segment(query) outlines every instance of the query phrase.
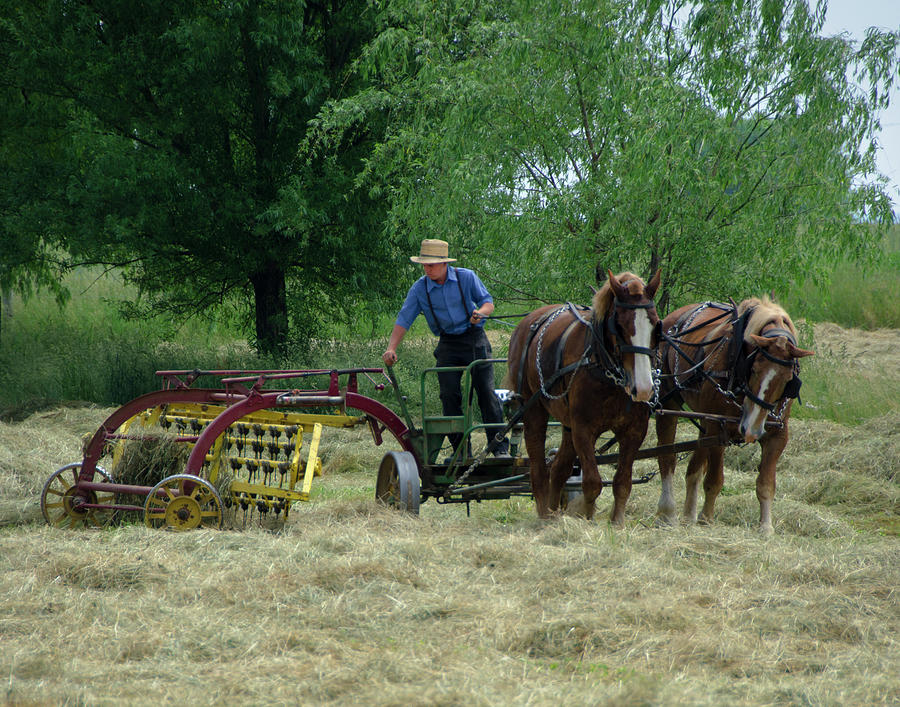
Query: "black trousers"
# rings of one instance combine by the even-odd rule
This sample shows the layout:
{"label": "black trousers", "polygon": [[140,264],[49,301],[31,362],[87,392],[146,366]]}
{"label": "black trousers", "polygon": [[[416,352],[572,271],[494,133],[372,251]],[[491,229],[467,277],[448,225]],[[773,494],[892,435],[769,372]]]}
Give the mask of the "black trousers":
{"label": "black trousers", "polygon": [[[458,335],[442,334],[434,353],[437,367],[464,366],[478,359],[488,359],[492,357],[492,349],[483,328],[471,327],[467,332]],[[493,364],[487,363],[472,368],[472,386],[477,395],[483,423],[505,423],[500,402],[495,393],[494,372]],[[461,383],[463,371],[438,372],[438,377],[443,414],[449,416],[458,416],[463,414]],[[508,453],[509,441],[505,439],[494,448],[495,453]],[[458,433],[447,436],[455,450],[461,442],[462,435]],[[502,428],[484,430],[489,443]]]}

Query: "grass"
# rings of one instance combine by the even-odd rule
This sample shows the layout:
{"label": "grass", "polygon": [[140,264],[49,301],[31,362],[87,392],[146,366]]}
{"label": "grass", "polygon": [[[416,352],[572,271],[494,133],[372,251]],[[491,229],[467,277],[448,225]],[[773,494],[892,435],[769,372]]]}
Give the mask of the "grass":
{"label": "grass", "polygon": [[[7,704],[153,704],[174,700],[200,703],[428,705],[685,704],[890,704],[900,668],[897,527],[881,523],[897,514],[900,450],[894,417],[884,416],[856,428],[827,421],[795,421],[790,445],[779,469],[779,492],[773,511],[776,534],[764,540],[756,533],[755,446],[730,449],[726,455],[726,488],[713,527],[652,528],[658,483],[634,487],[624,531],[567,517],[547,524],[536,520],[531,500],[491,501],[465,508],[426,503],[417,519],[374,502],[374,470],[383,450],[373,446],[363,429],[329,431],[322,445],[326,473],[315,481],[311,501],[294,505],[289,522],[277,532],[262,529],[250,518],[244,529],[171,534],[132,524],[100,531],[61,530],[23,520],[22,507],[33,508],[48,471],[78,455],[82,433],[100,424],[108,409],[56,408],[0,428],[0,499],[16,501],[18,515],[0,513],[0,577],[3,690]],[[612,499],[606,489],[599,508],[605,516]]]}
{"label": "grass", "polygon": [[793,284],[789,291],[780,296],[780,300],[790,312],[814,322],[833,322],[842,326],[870,330],[881,328],[900,328],[900,298],[896,297],[900,289],[900,223],[890,229],[885,239],[882,254],[866,267],[851,263],[836,264],[832,271],[830,282],[819,285],[808,279]]}
{"label": "grass", "polygon": [[254,358],[247,346],[237,342],[232,332],[220,330],[215,323],[188,322],[179,329],[158,321],[137,321],[122,319],[115,302],[128,290],[114,275],[99,275],[93,269],[72,273],[66,284],[74,294],[68,306],[61,310],[49,296],[39,295],[25,302],[14,299],[11,318],[4,314],[0,346],[0,406],[7,408],[42,401],[84,400],[102,404],[120,404],[159,386],[153,372],[165,368],[225,367],[255,364]]}
{"label": "grass", "polygon": [[900,410],[900,332],[896,329],[882,329],[871,331],[859,329],[845,330],[833,324],[825,323],[804,327],[810,331],[802,333],[801,344],[814,350],[816,355],[803,359],[801,366],[801,376],[803,383],[801,394],[802,405],[793,405],[792,416],[799,419],[830,420],[847,424],[858,424],[891,411],[897,414]]}

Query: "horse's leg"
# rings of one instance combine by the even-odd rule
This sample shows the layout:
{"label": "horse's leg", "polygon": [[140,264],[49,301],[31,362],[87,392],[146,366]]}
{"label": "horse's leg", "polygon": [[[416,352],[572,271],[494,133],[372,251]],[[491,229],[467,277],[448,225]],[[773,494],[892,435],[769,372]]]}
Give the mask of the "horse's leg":
{"label": "horse's leg", "polygon": [[685,480],[686,485],[685,500],[683,515],[684,522],[690,524],[695,523],[697,519],[697,504],[699,488],[702,473],[706,469],[707,461],[708,448],[698,448],[692,454],[688,463]]}
{"label": "horse's leg", "polygon": [[560,505],[562,492],[565,484],[572,472],[575,455],[571,431],[568,427],[563,427],[561,442],[549,471],[549,479],[548,502],[550,514],[558,512]]}
{"label": "horse's leg", "polygon": [[611,521],[613,525],[620,527],[624,526],[626,505],[632,489],[632,473],[635,456],[645,437],[649,420],[648,417],[643,419],[643,425],[640,419],[634,419],[629,426],[614,430],[618,443],[617,467],[613,480],[614,505],[611,514]]}
{"label": "horse's leg", "polygon": [[724,453],[724,447],[712,447],[708,449],[707,464],[707,469],[704,482],[704,505],[699,519],[701,523],[708,524],[712,523],[715,503],[724,483],[723,459]]}
{"label": "horse's leg", "polygon": [[776,464],[786,446],[788,437],[786,425],[784,429],[775,434],[767,434],[760,439],[761,457],[756,485],[756,492],[760,507],[760,518],[759,531],[767,536],[774,532],[771,517],[771,507],[774,499],[776,487]]}
{"label": "horse's leg", "polygon": [[597,434],[585,425],[580,425],[572,431],[572,440],[574,451],[579,458],[582,476],[583,506],[577,509],[577,513],[589,520],[593,518],[595,510],[595,503],[602,490],[603,484],[597,465],[595,455],[595,445]]}
{"label": "horse's leg", "polygon": [[548,478],[545,457],[545,443],[548,415],[545,409],[541,405],[536,405],[525,414],[523,421],[524,431],[523,435],[529,462],[532,493],[535,500],[537,513],[540,518],[545,518],[549,517],[548,494]]}
{"label": "horse's leg", "polygon": [[[657,512],[657,518],[656,525],[661,526],[673,525],[676,520],[676,504],[673,489],[673,481],[676,464],[676,453],[663,453],[658,455],[657,459],[660,473],[661,489]],[[658,446],[672,444],[675,439],[677,420],[676,416],[658,415],[655,422]]]}
{"label": "horse's leg", "polygon": [[612,524],[621,527],[625,525],[625,506],[631,493],[631,474],[637,452],[647,435],[647,426],[650,421],[650,414],[649,409],[643,415],[636,413],[612,429],[619,443],[619,451],[617,455],[616,472],[613,478],[613,506],[610,518]]}

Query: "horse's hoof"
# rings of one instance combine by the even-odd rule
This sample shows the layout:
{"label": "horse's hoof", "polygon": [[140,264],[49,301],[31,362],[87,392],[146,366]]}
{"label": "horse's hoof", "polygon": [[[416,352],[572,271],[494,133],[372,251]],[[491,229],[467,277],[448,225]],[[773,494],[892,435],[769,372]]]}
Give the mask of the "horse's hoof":
{"label": "horse's hoof", "polygon": [[758,529],[759,534],[764,537],[769,537],[774,535],[774,529],[770,522],[769,524],[761,524]]}
{"label": "horse's hoof", "polygon": [[670,529],[675,527],[677,523],[677,518],[673,516],[668,516],[658,515],[656,518],[654,523],[655,527],[662,529]]}

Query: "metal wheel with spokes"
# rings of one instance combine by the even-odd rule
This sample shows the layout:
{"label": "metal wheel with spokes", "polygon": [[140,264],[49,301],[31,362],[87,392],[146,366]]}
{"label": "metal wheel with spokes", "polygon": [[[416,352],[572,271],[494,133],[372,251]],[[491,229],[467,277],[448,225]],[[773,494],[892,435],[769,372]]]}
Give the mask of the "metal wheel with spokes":
{"label": "metal wheel with spokes", "polygon": [[415,514],[419,514],[420,494],[420,482],[417,463],[413,454],[409,452],[390,452],[385,455],[380,463],[376,486],[376,498],[381,501],[393,507]]}
{"label": "metal wheel with spokes", "polygon": [[223,520],[222,511],[223,505],[220,495],[214,486],[199,477],[188,474],[178,474],[162,479],[149,493],[145,502],[144,515],[145,524],[152,528],[160,528],[178,531],[185,531],[197,528],[221,528]]}
{"label": "metal wheel with spokes", "polygon": [[[76,462],[65,465],[57,470],[48,478],[43,487],[40,498],[40,504],[42,515],[50,526],[65,528],[88,527],[104,527],[112,522],[116,513],[115,509],[86,508],[83,504],[115,505],[115,494],[112,490],[108,492],[84,491],[77,488],[82,462]],[[112,483],[113,479],[104,469],[98,466],[95,470],[91,481],[102,483]]]}

